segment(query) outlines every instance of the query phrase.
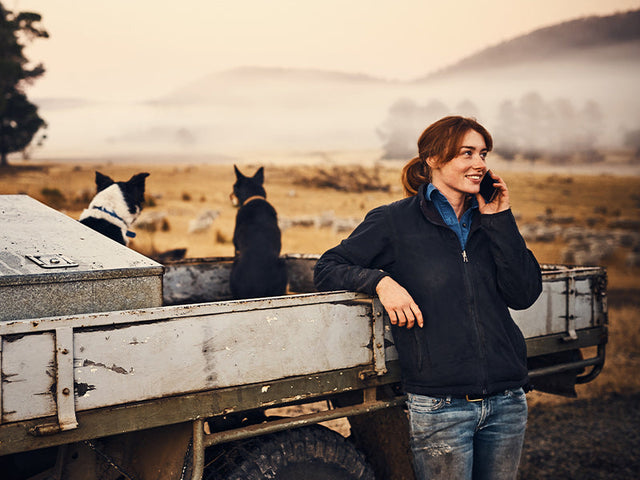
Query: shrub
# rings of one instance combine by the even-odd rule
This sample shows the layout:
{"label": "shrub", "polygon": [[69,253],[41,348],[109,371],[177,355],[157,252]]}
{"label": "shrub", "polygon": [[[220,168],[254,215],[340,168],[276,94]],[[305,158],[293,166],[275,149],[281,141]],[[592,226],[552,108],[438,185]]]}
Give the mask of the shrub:
{"label": "shrub", "polygon": [[58,209],[64,207],[66,203],[66,199],[64,195],[58,188],[53,188],[45,187],[41,189],[41,194],[44,198],[44,202],[53,208]]}

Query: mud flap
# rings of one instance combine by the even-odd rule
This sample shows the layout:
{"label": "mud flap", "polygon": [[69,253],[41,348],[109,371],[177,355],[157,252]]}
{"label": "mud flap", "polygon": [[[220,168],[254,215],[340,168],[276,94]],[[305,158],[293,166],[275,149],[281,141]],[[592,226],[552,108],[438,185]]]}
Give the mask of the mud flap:
{"label": "mud flap", "polygon": [[[584,372],[584,368],[579,368],[537,377],[531,380],[531,385],[532,389],[552,394],[573,398],[577,397],[575,386],[577,376]],[[580,361],[583,357],[580,350],[571,350],[550,354],[528,358],[528,369],[532,370]]]}

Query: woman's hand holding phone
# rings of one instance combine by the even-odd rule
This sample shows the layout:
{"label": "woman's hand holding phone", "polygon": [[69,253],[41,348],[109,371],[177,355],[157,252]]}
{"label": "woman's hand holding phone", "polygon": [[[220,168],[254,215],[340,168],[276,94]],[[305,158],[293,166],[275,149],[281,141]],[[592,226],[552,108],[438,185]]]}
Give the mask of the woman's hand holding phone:
{"label": "woman's hand holding phone", "polygon": [[480,192],[475,196],[478,200],[479,207],[481,214],[494,214],[510,209],[509,192],[505,182],[502,178],[490,171],[487,171],[481,183]]}

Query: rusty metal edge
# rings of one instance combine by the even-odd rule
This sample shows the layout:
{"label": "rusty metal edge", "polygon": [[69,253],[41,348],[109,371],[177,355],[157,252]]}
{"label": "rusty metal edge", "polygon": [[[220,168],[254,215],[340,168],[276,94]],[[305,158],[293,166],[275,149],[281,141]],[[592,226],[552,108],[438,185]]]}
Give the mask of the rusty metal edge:
{"label": "rusty metal edge", "polygon": [[77,413],[78,428],[71,430],[54,432],[50,435],[34,436],[38,426],[44,424],[57,423],[57,417],[49,417],[0,425],[0,456],[4,455],[140,430],[229,414],[259,408],[268,408],[316,401],[343,392],[362,389],[399,382],[400,376],[398,362],[390,362],[389,373],[381,376],[360,378],[360,374],[365,366],[298,377],[294,377],[270,382],[154,399],[143,402],[109,407]]}

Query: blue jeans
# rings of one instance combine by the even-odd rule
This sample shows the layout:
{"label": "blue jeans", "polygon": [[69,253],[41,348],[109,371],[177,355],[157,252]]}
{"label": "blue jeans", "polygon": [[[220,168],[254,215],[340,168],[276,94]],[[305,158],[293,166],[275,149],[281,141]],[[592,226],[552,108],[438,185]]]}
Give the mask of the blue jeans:
{"label": "blue jeans", "polygon": [[512,480],[516,478],[524,437],[527,418],[527,401],[522,388],[503,392],[476,402],[470,402],[465,399],[447,397],[439,398],[412,394],[408,395],[411,438],[411,447],[414,459],[414,468],[417,480],[434,479],[461,480]]}

